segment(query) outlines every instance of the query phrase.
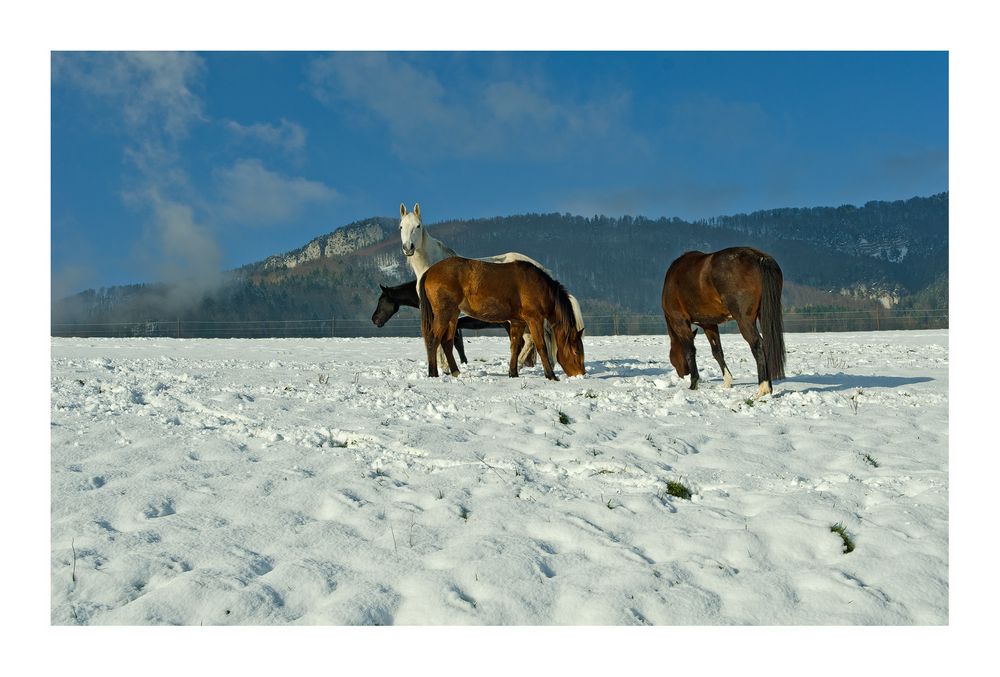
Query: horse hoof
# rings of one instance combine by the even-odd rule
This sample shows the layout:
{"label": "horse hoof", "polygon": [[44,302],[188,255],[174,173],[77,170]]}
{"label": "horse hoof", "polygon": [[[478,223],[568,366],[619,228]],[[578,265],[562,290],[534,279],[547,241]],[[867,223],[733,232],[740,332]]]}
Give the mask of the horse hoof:
{"label": "horse hoof", "polygon": [[560,380],[557,376],[553,374],[554,375],[548,376],[549,375],[545,376],[550,380],[554,381],[558,381]]}
{"label": "horse hoof", "polygon": [[693,384],[692,382],[689,388],[691,390],[696,390],[698,389],[698,385],[695,381]]}
{"label": "horse hoof", "polygon": [[758,391],[754,397],[754,399],[758,399],[761,397],[772,393],[772,388],[770,382],[765,381],[760,383]]}
{"label": "horse hoof", "polygon": [[460,374],[461,373],[457,370],[455,370],[451,372],[451,376],[454,377],[458,377]]}

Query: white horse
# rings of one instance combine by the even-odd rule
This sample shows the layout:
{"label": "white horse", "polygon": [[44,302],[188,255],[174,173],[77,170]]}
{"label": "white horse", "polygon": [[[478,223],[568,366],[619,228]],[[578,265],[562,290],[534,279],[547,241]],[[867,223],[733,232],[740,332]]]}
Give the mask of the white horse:
{"label": "white horse", "polygon": [[[405,204],[400,203],[400,232],[402,252],[407,258],[407,263],[416,275],[418,291],[420,279],[429,267],[441,260],[458,254],[439,240],[431,236],[423,225],[421,220],[419,203],[414,205],[413,211],[408,212]],[[509,252],[504,254],[478,259],[495,263],[508,263],[514,261],[523,261],[533,264],[551,276],[551,272],[538,262],[523,254],[516,252]],[[544,328],[544,339],[549,355],[556,356],[556,346],[551,327],[546,321]],[[518,363],[523,366],[525,360],[534,348],[530,334],[524,334],[525,345],[518,357]],[[582,314],[576,297],[569,295],[573,308],[578,331],[584,329]]]}

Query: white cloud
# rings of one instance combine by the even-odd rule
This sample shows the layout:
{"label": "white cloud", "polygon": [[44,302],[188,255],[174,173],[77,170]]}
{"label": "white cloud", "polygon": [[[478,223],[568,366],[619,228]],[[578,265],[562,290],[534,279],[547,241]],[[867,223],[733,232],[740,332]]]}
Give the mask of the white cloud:
{"label": "white cloud", "polygon": [[282,118],[279,124],[259,123],[244,125],[232,120],[225,121],[226,127],[237,139],[251,141],[278,148],[291,155],[298,155],[305,149],[306,137],[306,131],[301,125]]}
{"label": "white cloud", "polygon": [[355,105],[366,115],[387,127],[394,147],[399,156],[456,156],[517,155],[534,158],[560,156],[571,150],[588,149],[595,144],[625,147],[626,152],[640,149],[644,144],[623,122],[631,102],[627,93],[602,91],[590,99],[576,100],[551,94],[560,91],[540,77],[520,80],[509,76],[466,81],[459,86],[446,87],[433,71],[416,65],[400,55],[380,53],[339,53],[317,59],[309,67],[313,96],[330,106]]}
{"label": "white cloud", "polygon": [[193,211],[189,206],[163,197],[153,190],[149,197],[154,212],[156,245],[164,257],[157,264],[161,277],[175,282],[184,281],[198,289],[216,283],[221,270],[221,250],[207,228],[195,220]]}
{"label": "white cloud", "polygon": [[200,81],[205,69],[203,62],[196,54],[184,52],[116,52],[82,53],[55,52],[52,61],[54,82],[72,85],[119,109],[123,120],[129,132],[161,133],[172,139],[184,138],[194,123],[205,120],[201,99],[193,90]]}
{"label": "white cloud", "polygon": [[242,159],[235,162],[231,167],[214,170],[214,175],[220,200],[220,215],[226,220],[247,225],[268,225],[282,223],[294,218],[310,205],[334,201],[338,196],[337,191],[320,182],[310,180],[300,177],[290,177],[268,170],[258,159]]}
{"label": "white cloud", "polygon": [[130,168],[121,191],[124,203],[148,213],[149,218],[143,236],[134,243],[132,256],[145,273],[176,284],[170,295],[179,306],[197,298],[198,294],[219,283],[222,260],[221,250],[209,224],[199,221],[190,205],[195,193],[181,163],[180,145],[195,125],[207,120],[201,97],[196,93],[206,69],[201,59],[194,53],[137,52],[61,53],[53,54],[53,84],[58,87],[71,87],[86,95],[88,105],[110,108],[110,113],[101,110],[105,123],[119,125],[127,141],[122,155]]}

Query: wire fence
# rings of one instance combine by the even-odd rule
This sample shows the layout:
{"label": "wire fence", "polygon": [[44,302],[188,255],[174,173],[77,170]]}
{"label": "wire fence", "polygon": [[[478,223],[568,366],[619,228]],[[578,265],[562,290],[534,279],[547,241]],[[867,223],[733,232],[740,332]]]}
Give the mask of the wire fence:
{"label": "wire fence", "polygon": [[[222,321],[174,319],[107,323],[51,323],[51,337],[110,337],[236,338],[420,336],[420,322],[418,317],[396,316],[381,328],[375,327],[370,319],[340,318],[301,320],[244,320]],[[867,331],[948,328],[948,309],[877,309],[867,310],[820,312],[787,312],[783,314],[785,332]],[[584,316],[587,335],[657,335],[666,333],[663,315],[613,314],[607,315]],[[504,335],[504,330],[498,329],[466,331],[469,336]],[[736,333],[738,329],[733,321],[718,326],[721,333]]]}

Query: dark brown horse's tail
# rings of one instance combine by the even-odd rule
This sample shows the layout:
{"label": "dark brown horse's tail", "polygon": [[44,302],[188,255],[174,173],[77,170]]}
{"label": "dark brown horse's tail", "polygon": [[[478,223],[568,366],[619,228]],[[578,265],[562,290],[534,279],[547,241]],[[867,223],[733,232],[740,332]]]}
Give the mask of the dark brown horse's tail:
{"label": "dark brown horse's tail", "polygon": [[772,257],[765,255],[759,259],[762,281],[761,304],[759,321],[763,339],[766,363],[772,380],[785,379],[785,370],[786,353],[783,336],[783,320],[781,302],[783,275],[776,261]]}
{"label": "dark brown horse's tail", "polygon": [[420,278],[419,285],[419,303],[421,322],[421,329],[425,342],[429,340],[434,317],[433,310],[425,292],[425,284],[426,274]]}

